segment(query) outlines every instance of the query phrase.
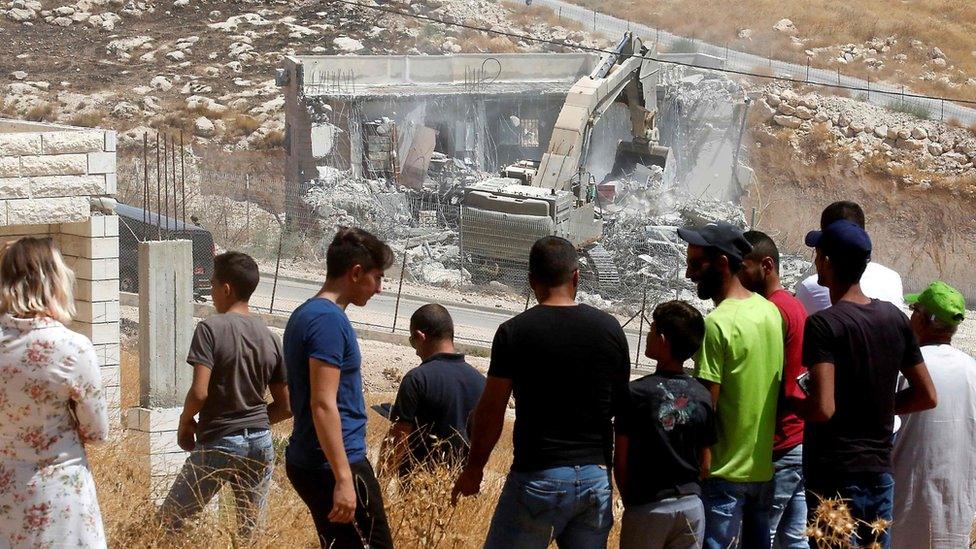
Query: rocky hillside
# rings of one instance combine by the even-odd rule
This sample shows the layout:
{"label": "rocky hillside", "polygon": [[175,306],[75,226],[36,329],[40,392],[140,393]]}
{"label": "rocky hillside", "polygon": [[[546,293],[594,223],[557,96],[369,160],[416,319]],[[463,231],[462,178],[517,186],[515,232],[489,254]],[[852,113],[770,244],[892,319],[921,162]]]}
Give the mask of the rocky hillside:
{"label": "rocky hillside", "polygon": [[[283,124],[282,99],[272,78],[283,56],[290,54],[428,54],[469,51],[509,52],[540,49],[534,44],[333,2],[262,0],[76,0],[13,0],[0,2],[0,40],[4,45],[4,55],[0,56],[0,116],[119,129],[122,145],[136,141],[153,128],[180,128],[193,133],[199,142],[215,142],[239,149],[269,149],[281,143]],[[426,0],[388,4],[396,8],[441,19],[593,45],[602,45],[580,31],[542,23],[538,17],[520,19],[497,3],[486,0]]]}

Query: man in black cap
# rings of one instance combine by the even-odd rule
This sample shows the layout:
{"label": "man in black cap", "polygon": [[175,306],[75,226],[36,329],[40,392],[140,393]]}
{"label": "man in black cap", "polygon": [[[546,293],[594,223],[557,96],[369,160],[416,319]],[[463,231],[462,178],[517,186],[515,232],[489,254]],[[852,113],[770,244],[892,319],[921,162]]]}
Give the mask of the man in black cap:
{"label": "man in black cap", "polygon": [[699,299],[713,299],[716,308],[705,317],[705,333],[701,349],[696,359],[696,376],[710,391],[717,415],[718,441],[712,448],[709,475],[702,486],[706,520],[704,547],[719,549],[738,546],[761,549],[770,547],[769,514],[772,502],[772,452],[777,404],[784,359],[783,319],[775,305],[744,287],[737,276],[745,256],[752,248],[740,229],[727,223],[717,222],[698,229],[684,228],[678,230],[678,235],[688,243],[686,277],[696,283]]}
{"label": "man in black cap", "polygon": [[[898,307],[887,302],[866,297],[860,288],[860,280],[869,262],[872,246],[869,236],[858,224],[848,220],[837,220],[820,231],[811,231],[806,238],[806,245],[816,248],[815,264],[820,285],[829,288],[832,306],[809,316],[804,329],[803,362],[809,369],[809,396],[801,407],[805,420],[803,461],[809,513],[813,519],[822,498],[844,498],[857,525],[851,541],[856,546],[890,546],[887,528],[892,520],[893,488],[891,461],[894,414],[906,414],[936,407],[935,389],[908,321]],[[896,384],[899,371],[906,377],[909,387],[896,393]]]}

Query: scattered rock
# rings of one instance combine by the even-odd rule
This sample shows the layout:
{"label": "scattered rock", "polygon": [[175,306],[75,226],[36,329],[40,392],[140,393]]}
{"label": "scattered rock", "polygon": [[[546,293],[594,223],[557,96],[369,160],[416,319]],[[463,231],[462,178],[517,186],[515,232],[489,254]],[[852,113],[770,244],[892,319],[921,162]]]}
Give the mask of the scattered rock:
{"label": "scattered rock", "polygon": [[27,78],[28,74],[24,71],[15,71],[11,73],[11,77],[15,80],[21,81]]}
{"label": "scattered rock", "polygon": [[778,112],[784,115],[790,116],[794,114],[796,110],[796,108],[788,103],[782,101],[777,108]]}
{"label": "scattered rock", "polygon": [[790,34],[794,34],[798,31],[793,22],[789,19],[784,18],[780,20],[773,26],[773,30],[783,33]]}
{"label": "scattered rock", "polygon": [[111,112],[114,117],[122,119],[131,119],[140,113],[140,108],[136,105],[132,103],[123,101],[118,103],[112,110]]}
{"label": "scattered rock", "polygon": [[169,79],[162,75],[158,75],[150,80],[150,86],[157,90],[164,91],[168,91],[172,89],[173,85]]}
{"label": "scattered rock", "polygon": [[941,68],[945,68],[947,65],[947,61],[941,58],[937,58],[933,60],[933,64],[938,67]]}
{"label": "scattered rock", "polygon": [[884,125],[880,125],[875,127],[874,131],[874,135],[879,138],[882,139],[888,138],[889,134],[889,127]]}
{"label": "scattered rock", "polygon": [[938,156],[942,154],[943,150],[941,144],[935,143],[930,141],[927,146],[928,152],[934,156]]}
{"label": "scattered rock", "polygon": [[73,21],[70,17],[64,16],[59,17],[55,18],[51,21],[51,24],[62,27],[70,27]]}
{"label": "scattered rock", "polygon": [[900,140],[906,140],[911,138],[911,131],[907,129],[903,128],[902,128],[898,130],[897,135],[897,139]]}
{"label": "scattered rock", "polygon": [[795,109],[795,116],[803,120],[808,120],[813,119],[814,113],[807,107],[801,105]]}
{"label": "scattered rock", "polygon": [[333,44],[342,51],[351,53],[364,49],[364,45],[359,41],[348,37],[343,36],[334,39]]}
{"label": "scattered rock", "polygon": [[830,119],[829,115],[826,112],[820,111],[814,115],[813,120],[816,123],[827,123]]}
{"label": "scattered rock", "polygon": [[928,138],[928,134],[924,128],[917,126],[911,129],[911,138],[918,140],[924,140]]}
{"label": "scattered rock", "polygon": [[846,113],[841,113],[836,124],[840,127],[846,127],[850,125],[851,121],[849,115]]}
{"label": "scattered rock", "polygon": [[215,133],[215,126],[209,119],[203,116],[199,116],[194,123],[194,134],[199,137],[207,138],[212,137]]}
{"label": "scattered rock", "polygon": [[921,150],[925,148],[925,142],[913,139],[899,139],[896,143],[896,147],[907,150]]}
{"label": "scattered rock", "polygon": [[747,29],[743,29],[739,30],[738,34],[738,38],[743,39],[750,39],[750,41],[753,34],[753,30],[751,29],[745,28]]}
{"label": "scattered rock", "polygon": [[856,121],[852,121],[849,126],[851,130],[855,135],[864,132],[866,128],[865,124],[861,122]]}
{"label": "scattered rock", "polygon": [[170,60],[176,62],[180,62],[186,60],[186,54],[180,50],[177,50],[166,53],[165,57]]}
{"label": "scattered rock", "polygon": [[803,122],[801,119],[792,116],[782,115],[776,115],[772,118],[777,125],[793,129],[799,128]]}
{"label": "scattered rock", "polygon": [[775,94],[770,93],[765,96],[765,102],[770,106],[775,108],[782,102],[779,96]]}
{"label": "scattered rock", "polygon": [[941,49],[937,47],[933,47],[929,52],[930,58],[934,59],[938,59],[947,60],[946,56]]}

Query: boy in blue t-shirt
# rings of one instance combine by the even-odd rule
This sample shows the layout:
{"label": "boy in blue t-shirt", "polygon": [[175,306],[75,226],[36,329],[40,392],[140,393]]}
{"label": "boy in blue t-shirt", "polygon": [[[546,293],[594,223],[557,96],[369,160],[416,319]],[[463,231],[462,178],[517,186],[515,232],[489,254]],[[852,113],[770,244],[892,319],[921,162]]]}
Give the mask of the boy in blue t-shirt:
{"label": "boy in blue t-shirt", "polygon": [[310,510],[322,547],[392,547],[392,540],[383,505],[381,491],[366,455],[366,408],[362,390],[361,357],[356,335],[345,313],[348,303],[363,307],[372,296],[380,292],[384,270],[392,264],[393,254],[388,246],[373,235],[359,228],[343,228],[336,234],[327,251],[327,278],[321,290],[292,313],[284,333],[283,344],[294,423],[286,454],[286,472],[291,483]]}
{"label": "boy in blue t-shirt", "polygon": [[671,301],[660,305],[654,310],[645,355],[658,361],[655,373],[631,382],[628,401],[616,422],[615,458],[614,471],[624,505],[620,543],[622,549],[702,547],[705,519],[699,482],[708,469],[708,449],[717,439],[711,395],[706,388],[683,370],[683,363],[698,351],[704,336],[704,321],[700,313],[685,301]]}

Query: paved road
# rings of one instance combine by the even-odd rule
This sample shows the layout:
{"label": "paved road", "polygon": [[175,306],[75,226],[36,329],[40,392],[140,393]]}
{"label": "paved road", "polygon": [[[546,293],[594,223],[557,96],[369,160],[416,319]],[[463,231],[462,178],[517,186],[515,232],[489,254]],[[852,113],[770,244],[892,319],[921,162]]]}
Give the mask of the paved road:
{"label": "paved road", "polygon": [[[516,314],[505,310],[493,311],[486,307],[463,303],[443,303],[454,319],[458,339],[473,343],[490,344],[492,336],[499,325]],[[396,307],[396,287],[392,286],[370,300],[365,308],[350,307],[348,311],[350,319],[355,323],[391,328]],[[274,313],[288,313],[317,292],[321,285],[320,281],[303,281],[292,279],[279,279],[274,308]],[[406,332],[410,316],[418,307],[430,301],[419,297],[403,295],[400,301],[396,332]],[[252,304],[262,311],[268,310],[272,288],[272,277],[264,276],[251,300]],[[638,340],[637,327],[635,323],[625,330],[634,356]],[[642,362],[648,361],[642,357]]]}
{"label": "paved road", "polygon": [[[774,75],[834,86],[839,85],[871,89],[867,94],[867,101],[875,105],[886,106],[900,101],[898,94],[914,92],[899,85],[882,82],[869,82],[860,78],[839,74],[833,70],[817,69],[738,51],[700,41],[694,40],[698,52],[726,60],[725,68],[741,71],[754,72],[757,67],[771,69]],[[534,4],[546,6],[560,14],[581,24],[584,28],[601,33],[612,39],[619,38],[624,32],[633,31],[647,43],[658,42],[660,50],[666,50],[672,43],[689,39],[660,30],[607,15],[560,0],[534,0]],[[927,109],[931,119],[940,120],[957,119],[967,125],[976,123],[976,109],[947,101],[913,98],[905,98],[903,102]]]}

